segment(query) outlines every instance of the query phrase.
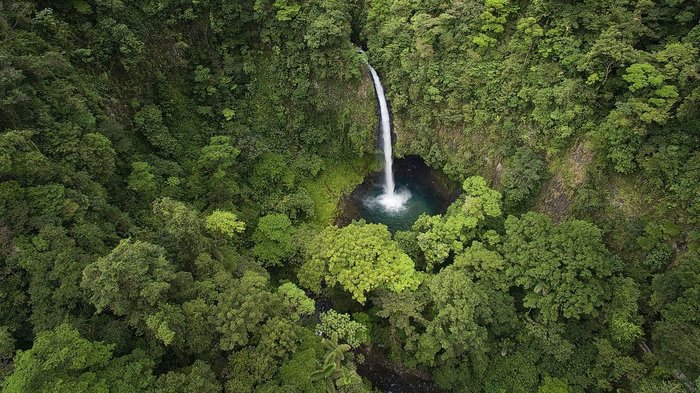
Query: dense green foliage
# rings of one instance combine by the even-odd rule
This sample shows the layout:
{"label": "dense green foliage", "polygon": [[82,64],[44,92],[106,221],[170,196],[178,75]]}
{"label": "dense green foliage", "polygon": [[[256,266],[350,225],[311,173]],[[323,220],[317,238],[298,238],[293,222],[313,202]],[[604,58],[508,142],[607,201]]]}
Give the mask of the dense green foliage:
{"label": "dense green foliage", "polygon": [[341,229],[329,227],[322,231],[309,247],[309,260],[301,268],[299,274],[300,283],[315,292],[319,292],[323,281],[330,286],[339,285],[361,304],[366,302],[366,293],[379,288],[385,288],[395,292],[399,292],[417,286],[420,281],[411,259],[391,239],[391,235],[385,225],[358,222]]}
{"label": "dense green foliage", "polygon": [[[682,392],[700,383],[700,149],[700,9],[695,1],[410,0],[80,0],[60,1],[0,1],[0,388],[8,392],[370,392],[374,389],[358,364],[380,360],[397,373],[426,377],[441,389],[459,392]],[[333,225],[340,202],[374,168],[376,104],[364,58],[369,58],[383,77],[393,112],[399,154],[417,154],[461,184],[461,194],[442,215],[421,216],[410,230],[391,234],[385,225],[356,221],[344,226]],[[350,42],[366,44],[367,55],[360,54]]]}

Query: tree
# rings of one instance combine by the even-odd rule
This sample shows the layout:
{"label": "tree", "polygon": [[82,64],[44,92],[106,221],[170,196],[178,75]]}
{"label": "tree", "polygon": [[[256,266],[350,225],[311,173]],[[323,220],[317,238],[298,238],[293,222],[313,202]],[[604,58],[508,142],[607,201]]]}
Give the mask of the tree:
{"label": "tree", "polygon": [[344,6],[327,9],[316,17],[308,27],[304,39],[309,47],[316,50],[321,48],[334,45],[339,41],[344,39],[350,35],[350,16],[348,12],[348,8],[345,4]]}
{"label": "tree", "polygon": [[302,330],[302,335],[301,342],[297,351],[293,354],[281,365],[276,379],[280,381],[281,387],[284,391],[294,391],[294,389],[304,392],[324,392],[323,381],[313,380],[311,376],[315,371],[319,369],[325,354],[322,339],[317,336],[310,330]]}
{"label": "tree", "polygon": [[643,365],[634,358],[627,355],[614,347],[607,339],[595,339],[594,345],[596,352],[596,357],[594,366],[590,370],[591,375],[597,384],[598,388],[604,390],[611,390],[615,382],[625,379],[635,381],[640,379],[644,371]]}
{"label": "tree", "polygon": [[191,366],[175,371],[171,371],[163,375],[159,376],[155,383],[155,393],[186,393],[190,392],[217,393],[221,392],[222,388],[210,366],[206,363],[200,360],[196,360]]}
{"label": "tree", "polygon": [[571,361],[576,352],[576,347],[566,336],[566,326],[562,323],[543,323],[531,320],[526,320],[521,331],[518,334],[518,340],[521,344],[535,353],[546,362],[550,359],[553,359],[555,363],[564,364]]}
{"label": "tree", "polygon": [[489,287],[501,290],[506,290],[510,287],[510,283],[506,277],[505,272],[507,264],[503,257],[496,251],[490,250],[482,243],[474,241],[471,246],[456,256],[453,266],[464,272],[474,281],[478,281],[487,284]]}
{"label": "tree", "polygon": [[462,185],[462,189],[464,190],[466,197],[460,211],[468,216],[476,218],[478,220],[482,220],[488,217],[497,217],[501,215],[501,194],[487,186],[486,182],[482,177],[474,176],[465,180]]}
{"label": "tree", "polygon": [[178,146],[178,142],[172,135],[169,129],[163,123],[163,118],[161,110],[156,105],[148,105],[135,114],[134,121],[140,131],[155,148],[160,150],[169,155],[174,155],[179,150]]}
{"label": "tree", "polygon": [[346,390],[359,392],[364,392],[367,390],[362,388],[362,379],[357,373],[351,360],[352,354],[350,345],[346,344],[340,344],[331,340],[324,340],[323,342],[328,351],[323,361],[322,367],[311,374],[312,381],[323,381],[325,385],[325,391],[331,393],[341,392]]}
{"label": "tree", "polygon": [[662,366],[671,370],[679,369],[691,378],[698,378],[700,374],[700,321],[696,318],[700,313],[700,252],[696,245],[677,257],[673,267],[666,272],[656,275],[652,283],[652,294],[650,303],[653,310],[660,314],[660,318],[654,322],[652,337],[655,353],[658,357]]}
{"label": "tree", "polygon": [[0,326],[0,381],[5,379],[9,375],[12,370],[12,359],[14,358],[15,350],[15,341],[10,332],[7,326]]}
{"label": "tree", "polygon": [[310,219],[314,218],[316,211],[315,202],[308,190],[300,186],[296,191],[290,194],[283,195],[276,203],[275,210],[288,216],[292,220],[296,222],[303,218]]}
{"label": "tree", "polygon": [[29,222],[33,227],[38,228],[44,225],[49,224],[60,225],[62,221],[70,218],[80,208],[75,203],[66,197],[67,190],[65,186],[60,184],[52,183],[27,188],[25,194],[29,207],[32,208],[32,218]]}
{"label": "tree", "polygon": [[291,222],[287,216],[283,214],[270,214],[260,218],[257,228],[253,235],[253,241],[256,243],[252,250],[253,255],[261,261],[267,266],[280,266],[295,253],[295,248],[292,239],[293,230]]}
{"label": "tree", "polygon": [[253,272],[247,272],[228,290],[219,295],[216,312],[214,320],[221,337],[219,347],[225,351],[231,350],[237,347],[247,345],[250,340],[252,334],[258,330],[267,316],[265,310],[272,300],[271,294],[265,290],[267,283],[265,277]]}
{"label": "tree", "polygon": [[254,272],[246,272],[241,279],[235,281],[233,286],[218,296],[217,308],[213,319],[220,335],[219,349],[226,351],[234,349],[248,344],[253,333],[257,331],[267,317],[272,297],[265,289],[267,282],[266,278]]}
{"label": "tree", "polygon": [[152,173],[153,169],[147,162],[133,162],[131,174],[128,178],[128,188],[142,194],[149,200],[155,197],[157,190],[157,184],[154,173]]}
{"label": "tree", "polygon": [[529,212],[519,218],[511,216],[505,222],[506,235],[503,247],[503,254],[510,265],[506,272],[516,285],[522,286],[525,290],[524,306],[538,309],[545,320],[554,322],[562,315],[566,318],[577,318],[587,315],[595,315],[598,309],[609,296],[610,289],[608,279],[612,274],[615,261],[614,257],[603,244],[601,231],[591,223],[576,220],[568,221],[558,226],[552,224],[551,219],[545,215]]}
{"label": "tree", "polygon": [[466,272],[454,266],[448,266],[430,279],[427,283],[433,304],[433,318],[427,323],[425,331],[419,339],[416,357],[420,363],[432,366],[437,362],[457,363],[463,355],[479,358],[483,357],[489,350],[488,336],[490,327],[492,333],[498,332],[494,327],[506,332],[514,323],[515,317],[514,300],[508,295],[497,292],[471,280]]}
{"label": "tree", "polygon": [[261,196],[270,195],[270,189],[284,190],[288,190],[293,186],[295,179],[295,175],[289,166],[287,160],[283,155],[275,153],[268,153],[261,156],[254,165],[250,179],[250,183],[254,192]]}
{"label": "tree", "polygon": [[374,289],[385,288],[395,292],[417,287],[420,279],[414,268],[413,262],[391,239],[391,235],[386,226],[377,224],[368,224],[357,222],[343,228],[333,226],[324,229],[308,246],[310,259],[299,270],[299,279],[301,284],[315,292],[319,292],[322,280],[332,287],[338,285],[351,294],[354,299],[361,303],[366,302],[366,294]]}
{"label": "tree", "polygon": [[626,102],[634,114],[636,114],[643,123],[648,123],[655,122],[661,124],[665,124],[670,116],[671,107],[677,102],[679,95],[676,85],[665,84],[666,77],[652,65],[648,63],[635,63],[627,68],[627,72],[622,78],[629,83],[629,90],[635,95]]}
{"label": "tree", "polygon": [[452,205],[445,216],[421,216],[413,226],[413,231],[419,232],[416,237],[418,244],[424,255],[429,270],[435,265],[443,263],[449,256],[460,252],[478,235],[477,229],[488,217],[499,217],[501,213],[500,201],[501,197],[500,193],[487,187],[485,180],[481,177],[475,176],[464,181],[462,187],[465,194],[464,199]]}
{"label": "tree", "polygon": [[[200,292],[199,296],[182,304],[183,325],[172,327],[178,329],[175,333],[175,344],[189,353],[202,357],[216,353],[218,349],[217,344],[218,339],[216,329],[211,317],[214,307],[207,301],[205,293]],[[200,282],[194,285],[202,285]],[[167,325],[169,329],[171,325]]]}
{"label": "tree", "polygon": [[175,278],[174,267],[165,259],[165,250],[158,246],[138,240],[124,239],[112,251],[109,255],[100,258],[86,267],[83,272],[82,287],[89,292],[89,300],[97,308],[98,312],[108,310],[119,316],[125,316],[132,326],[142,326],[147,316],[153,313],[159,304],[167,300],[170,287],[170,281]]}
{"label": "tree", "polygon": [[493,36],[497,35],[503,32],[508,15],[517,9],[517,5],[513,5],[507,0],[486,0],[484,4],[485,10],[480,16],[482,22],[481,33],[473,38],[471,41],[480,47],[488,47],[496,44],[496,40]]}
{"label": "tree", "polygon": [[95,133],[84,134],[82,141],[82,148],[80,149],[81,165],[91,176],[99,181],[105,181],[113,174],[116,168],[115,163],[115,158],[116,154],[113,148],[110,140],[101,134]]}
{"label": "tree", "polygon": [[298,288],[294,284],[288,283],[284,284],[275,292],[268,291],[268,279],[255,271],[246,271],[240,279],[231,280],[217,296],[217,303],[213,313],[212,320],[220,334],[219,348],[225,351],[241,348],[260,338],[262,326],[271,319],[280,318],[284,321],[277,321],[278,326],[284,324],[288,330],[291,325],[286,322],[294,323],[298,322],[301,316],[311,314],[314,310],[314,303]]}
{"label": "tree", "polygon": [[199,212],[188,206],[185,203],[166,197],[154,201],[152,207],[153,212],[159,222],[160,227],[170,242],[166,244],[169,250],[177,251],[179,259],[181,262],[192,260],[206,245],[206,239],[202,233],[203,225]]}
{"label": "tree", "polygon": [[[697,252],[700,104],[700,9],[694,0],[451,0],[197,0],[81,0],[59,1],[15,0],[0,2],[0,326],[0,379],[15,371],[1,391],[158,392],[359,392],[373,389],[358,375],[356,347],[366,342],[389,351],[389,361],[430,375],[438,387],[461,392],[559,392],[574,391],[677,392],[699,379],[700,345]],[[319,228],[342,195],[364,176],[373,151],[376,107],[365,58],[380,72],[398,132],[394,146],[398,155],[415,154],[452,179],[465,180],[464,191],[444,215],[420,218],[413,231],[391,235],[382,227]],[[553,171],[555,200],[564,203],[583,177],[598,200],[572,212],[594,219],[606,237],[586,223],[554,225],[523,216],[506,221],[501,210],[519,214],[537,193],[547,169]],[[330,290],[336,311],[314,303],[289,277],[316,291]],[[367,54],[359,54],[349,42],[366,46]]]}
{"label": "tree", "polygon": [[390,348],[393,355],[401,355],[404,350],[412,355],[416,350],[420,334],[424,329],[428,321],[423,315],[430,300],[425,284],[424,283],[415,291],[392,292],[390,291],[380,291],[373,299],[374,304],[378,306],[377,316],[386,319],[389,325],[391,338],[390,342],[391,346]]}
{"label": "tree", "polygon": [[492,357],[484,379],[485,390],[494,392],[503,391],[515,393],[527,393],[534,392],[536,388],[538,380],[538,371],[534,361],[534,357],[528,351],[516,351],[504,355]]}
{"label": "tree", "polygon": [[229,171],[235,167],[240,150],[234,147],[231,137],[225,136],[213,136],[210,140],[209,144],[201,149],[199,158],[197,162],[203,170],[209,173],[225,172]]}
{"label": "tree", "polygon": [[559,378],[553,378],[549,376],[546,376],[541,384],[538,388],[538,393],[570,393],[570,388],[566,381]]}
{"label": "tree", "polygon": [[293,19],[299,12],[301,8],[301,4],[290,4],[285,0],[275,0],[273,5],[277,10],[276,19],[279,21],[289,21]]}
{"label": "tree", "polygon": [[643,330],[641,325],[642,319],[639,314],[638,305],[640,294],[638,286],[631,278],[614,277],[611,279],[612,295],[611,300],[605,307],[603,311],[609,328],[609,333],[612,343],[624,348],[631,346],[641,338],[643,334]]}
{"label": "tree", "polygon": [[363,325],[351,319],[350,315],[338,313],[333,310],[331,310],[320,315],[321,323],[316,328],[316,333],[331,339],[332,341],[337,342],[345,341],[351,348],[357,348],[362,344],[368,343],[368,339],[367,328]]}
{"label": "tree", "polygon": [[11,177],[26,183],[36,181],[48,180],[52,170],[49,159],[44,155],[35,143],[31,139],[34,133],[29,131],[5,131],[0,136],[0,176],[5,177]]}
{"label": "tree", "polygon": [[62,227],[46,225],[35,237],[16,239],[16,252],[14,256],[18,264],[27,271],[29,282],[28,293],[32,302],[31,313],[31,319],[35,332],[51,329],[56,327],[72,314],[77,312],[83,306],[84,292],[80,285],[84,269],[92,259],[92,255],[86,255]]}
{"label": "tree", "polygon": [[235,234],[242,233],[245,229],[245,222],[239,221],[236,214],[231,212],[219,210],[214,210],[206,219],[205,226],[209,231],[220,234],[230,238],[234,237]]}
{"label": "tree", "polygon": [[231,354],[228,359],[228,368],[229,372],[225,387],[225,392],[230,392],[253,393],[262,386],[271,384],[274,377],[277,366],[275,359],[268,353],[262,352],[253,347],[246,347]]}
{"label": "tree", "polygon": [[275,316],[270,319],[261,327],[260,334],[260,338],[257,347],[259,351],[268,355],[281,362],[287,359],[288,355],[295,353],[298,348],[300,337],[299,333],[303,329],[294,323],[296,322],[280,316]]}
{"label": "tree", "polygon": [[278,300],[275,305],[280,308],[280,313],[292,319],[296,320],[303,315],[308,315],[313,314],[316,308],[313,300],[307,297],[303,290],[296,286],[295,284],[287,282],[280,285],[277,289]]}
{"label": "tree", "polygon": [[185,347],[185,340],[188,338],[186,333],[187,327],[185,317],[182,308],[178,305],[169,304],[164,302],[157,305],[156,311],[148,315],[145,319],[145,325],[151,334],[158,340],[167,346],[175,344],[181,347]]}
{"label": "tree", "polygon": [[241,192],[238,184],[239,174],[235,171],[240,150],[234,146],[232,138],[228,136],[212,136],[208,145],[200,149],[195,170],[189,180],[189,187],[196,197],[205,197],[209,203],[227,204]]}
{"label": "tree", "polygon": [[3,391],[15,393],[32,392],[121,392],[146,391],[151,385],[154,379],[151,373],[154,362],[142,353],[127,355],[121,358],[112,358],[113,346],[97,342],[92,342],[82,337],[78,331],[70,325],[64,324],[53,330],[41,332],[36,338],[31,349],[24,351],[18,351],[15,361],[15,371],[3,382]]}
{"label": "tree", "polygon": [[532,197],[538,191],[547,169],[545,164],[536,154],[526,147],[520,147],[510,156],[506,160],[505,167],[501,173],[500,182],[503,188],[504,202],[505,207],[512,209]]}

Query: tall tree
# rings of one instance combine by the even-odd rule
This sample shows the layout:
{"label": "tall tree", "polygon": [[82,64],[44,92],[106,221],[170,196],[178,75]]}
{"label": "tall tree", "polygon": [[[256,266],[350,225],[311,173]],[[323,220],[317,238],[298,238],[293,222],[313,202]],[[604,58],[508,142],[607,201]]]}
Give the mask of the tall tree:
{"label": "tall tree", "polygon": [[469,178],[463,182],[462,187],[465,195],[460,201],[451,205],[445,216],[421,216],[413,226],[413,230],[417,232],[417,242],[422,251],[429,269],[436,265],[441,264],[450,257],[462,251],[473,240],[479,235],[477,228],[483,227],[484,223],[487,218],[501,217],[501,194],[489,188],[482,177],[475,176]]}
{"label": "tall tree", "polygon": [[386,226],[378,224],[367,224],[363,222],[356,222],[342,229],[334,226],[324,229],[309,245],[310,260],[301,267],[299,277],[301,284],[315,292],[320,292],[322,281],[331,286],[338,285],[353,296],[359,303],[365,303],[367,293],[378,288],[385,288],[395,292],[416,287],[420,281],[412,260],[391,240],[391,235]]}
{"label": "tall tree", "polygon": [[124,316],[132,326],[142,326],[147,316],[153,313],[159,304],[167,301],[171,286],[170,282],[175,278],[175,268],[165,259],[165,250],[161,247],[139,240],[123,239],[110,254],[88,265],[83,272],[82,287],[89,291],[89,300],[97,308],[98,312],[109,311],[118,316]]}
{"label": "tall tree", "polygon": [[293,256],[295,249],[292,239],[293,232],[292,223],[286,215],[282,214],[270,214],[260,218],[258,225],[252,237],[255,244],[252,250],[253,255],[261,261],[266,266],[279,266],[283,264],[285,260]]}
{"label": "tall tree", "polygon": [[106,344],[87,340],[72,326],[63,324],[54,329],[40,333],[36,338],[31,349],[17,352],[14,372],[3,382],[3,390],[7,392],[129,392],[148,391],[154,380],[152,373],[153,361],[142,352],[134,353],[118,358],[113,358],[113,346]]}
{"label": "tall tree", "polygon": [[555,321],[562,316],[566,318],[577,318],[587,315],[595,315],[605,300],[609,299],[610,289],[609,279],[612,275],[616,264],[615,258],[603,244],[601,231],[592,224],[582,221],[568,221],[560,225],[554,225],[548,216],[530,212],[518,218],[511,216],[505,222],[506,235],[503,247],[503,254],[510,264],[506,272],[515,284],[525,289],[524,306],[538,309],[545,320]]}

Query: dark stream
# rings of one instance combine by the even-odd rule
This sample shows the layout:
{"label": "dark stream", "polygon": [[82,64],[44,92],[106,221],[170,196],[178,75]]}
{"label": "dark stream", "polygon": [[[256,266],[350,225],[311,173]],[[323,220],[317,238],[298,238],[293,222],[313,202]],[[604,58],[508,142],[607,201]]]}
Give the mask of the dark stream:
{"label": "dark stream", "polygon": [[445,392],[434,385],[428,375],[424,375],[418,372],[413,372],[409,370],[403,370],[395,365],[390,364],[382,351],[376,351],[363,350],[362,353],[365,358],[364,363],[359,364],[357,369],[358,373],[372,382],[373,387],[387,393],[441,393]]}

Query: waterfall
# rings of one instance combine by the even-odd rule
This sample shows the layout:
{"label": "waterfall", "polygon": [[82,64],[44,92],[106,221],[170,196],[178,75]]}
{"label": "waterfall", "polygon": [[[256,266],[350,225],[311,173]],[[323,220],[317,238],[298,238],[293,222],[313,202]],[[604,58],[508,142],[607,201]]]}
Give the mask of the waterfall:
{"label": "waterfall", "polygon": [[[372,66],[368,64],[372,77],[380,109],[380,114],[384,159],[385,163],[384,168],[384,193],[374,200],[365,202],[371,204],[378,203],[387,211],[392,212],[396,212],[404,210],[407,202],[411,197],[411,193],[406,188],[397,192],[396,189],[393,171],[393,161],[391,131],[391,122],[390,115],[383,87],[376,71]],[[360,53],[363,50],[359,49]]]}
{"label": "waterfall", "polygon": [[384,187],[387,198],[392,197],[395,193],[395,185],[393,171],[393,160],[391,134],[391,123],[390,116],[382,84],[376,71],[370,64],[369,67],[373,80],[377,97],[379,102],[380,110],[381,127],[382,133],[384,158],[385,164],[384,171],[385,183]]}

